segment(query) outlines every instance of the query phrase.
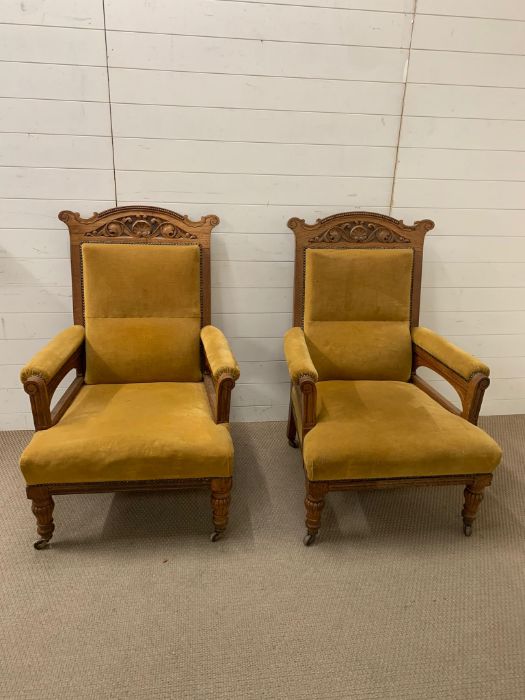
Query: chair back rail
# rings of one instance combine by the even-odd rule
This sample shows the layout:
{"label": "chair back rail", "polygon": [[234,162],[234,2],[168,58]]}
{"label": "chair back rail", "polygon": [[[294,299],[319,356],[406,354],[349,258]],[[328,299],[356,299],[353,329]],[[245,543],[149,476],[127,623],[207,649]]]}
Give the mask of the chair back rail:
{"label": "chair back rail", "polygon": [[413,274],[411,294],[411,311],[410,324],[412,328],[419,324],[423,247],[426,233],[434,228],[434,222],[427,219],[415,222],[412,226],[405,225],[402,221],[385,215],[369,212],[358,211],[338,214],[317,220],[314,224],[306,224],[305,220],[294,217],[288,221],[288,227],[294,232],[296,241],[295,256],[294,301],[294,326],[303,326],[304,318],[305,278],[305,255],[308,248],[325,249],[370,249],[377,248],[382,249],[411,248],[414,252]]}
{"label": "chair back rail", "polygon": [[199,221],[194,221],[187,217],[169,210],[150,206],[137,206],[133,205],[109,209],[85,219],[77,213],[66,210],[60,212],[58,218],[68,226],[70,238],[72,285],[74,324],[85,325],[83,308],[81,247],[84,242],[99,243],[126,244],[182,245],[195,244],[200,247],[201,273],[201,327],[210,324],[211,316],[210,241],[211,231],[219,222],[219,218],[214,215],[203,216]]}

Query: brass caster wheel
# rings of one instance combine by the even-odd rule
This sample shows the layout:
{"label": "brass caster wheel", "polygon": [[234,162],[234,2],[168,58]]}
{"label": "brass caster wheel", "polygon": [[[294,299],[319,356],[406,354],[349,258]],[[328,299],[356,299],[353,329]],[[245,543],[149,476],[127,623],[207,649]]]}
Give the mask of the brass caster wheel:
{"label": "brass caster wheel", "polygon": [[466,537],[470,537],[472,534],[472,526],[473,525],[464,523],[463,526],[463,530],[464,534]]}
{"label": "brass caster wheel", "polygon": [[313,544],[314,543],[316,538],[316,534],[311,534],[307,533],[304,537],[303,539],[303,543],[305,546],[309,546]]}
{"label": "brass caster wheel", "polygon": [[37,541],[33,545],[35,549],[40,550],[47,548],[49,545],[49,540],[43,539],[41,539]]}
{"label": "brass caster wheel", "polygon": [[210,540],[211,542],[215,542],[217,541],[223,537],[223,532],[219,531],[214,531],[210,536]]}
{"label": "brass caster wheel", "polygon": [[298,443],[296,439],[289,439],[288,441],[290,446],[293,448],[297,449],[298,447]]}

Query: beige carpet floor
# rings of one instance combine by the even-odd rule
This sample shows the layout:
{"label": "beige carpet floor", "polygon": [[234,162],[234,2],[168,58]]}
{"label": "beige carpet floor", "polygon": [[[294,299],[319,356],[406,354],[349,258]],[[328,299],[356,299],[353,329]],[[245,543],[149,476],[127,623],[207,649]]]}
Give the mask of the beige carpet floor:
{"label": "beige carpet floor", "polygon": [[352,699],[525,699],[525,416],[485,418],[483,425],[504,446],[505,460],[485,498],[472,538],[463,537],[460,516],[463,489],[456,487],[329,495],[321,538],[312,548],[303,547],[303,486],[299,453],[288,446],[281,423],[234,425],[236,477],[229,536],[216,544],[209,543],[210,519],[206,492],[72,496],[56,497],[54,541],[49,551],[34,551],[35,526],[16,459],[30,437],[29,431],[0,433],[0,561],[0,698],[41,700],[123,698],[155,699]]}

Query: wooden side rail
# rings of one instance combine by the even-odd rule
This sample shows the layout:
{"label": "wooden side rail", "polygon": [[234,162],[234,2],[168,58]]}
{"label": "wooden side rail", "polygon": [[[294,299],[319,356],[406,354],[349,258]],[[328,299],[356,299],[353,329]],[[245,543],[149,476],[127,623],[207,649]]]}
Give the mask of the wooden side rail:
{"label": "wooden side rail", "polygon": [[[473,424],[477,424],[484,394],[490,383],[489,377],[481,372],[476,372],[466,379],[422,348],[413,343],[413,365],[411,381],[419,388],[449,411],[464,418]],[[457,392],[461,400],[462,411],[455,407],[449,400],[444,397],[427,382],[415,373],[419,367],[426,367],[434,371],[449,383]]]}

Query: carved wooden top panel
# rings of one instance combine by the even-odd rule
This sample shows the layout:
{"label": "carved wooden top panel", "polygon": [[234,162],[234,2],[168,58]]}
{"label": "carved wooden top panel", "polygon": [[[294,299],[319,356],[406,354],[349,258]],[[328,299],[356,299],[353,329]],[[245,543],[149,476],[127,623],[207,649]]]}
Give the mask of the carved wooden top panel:
{"label": "carved wooden top panel", "polygon": [[404,245],[409,245],[415,242],[420,242],[426,233],[433,228],[434,224],[429,220],[420,221],[411,226],[405,225],[403,221],[385,215],[368,212],[347,212],[320,219],[312,224],[307,224],[303,219],[293,218],[289,220],[288,225],[295,233],[297,237],[306,248],[310,244],[356,244]]}
{"label": "carved wooden top panel", "polygon": [[183,230],[172,223],[163,220],[155,216],[142,215],[132,215],[114,219],[91,231],[86,232],[85,236],[122,237],[145,238],[175,238],[198,239],[195,234]]}
{"label": "carved wooden top panel", "polygon": [[153,239],[176,240],[176,239],[197,240],[201,234],[209,234],[212,228],[219,223],[218,217],[214,215],[203,216],[200,221],[193,221],[186,216],[162,208],[143,206],[126,206],[95,213],[90,217],[85,219],[81,217],[79,213],[65,210],[59,213],[59,219],[67,224],[72,234],[79,234],[84,237],[93,238],[122,238],[146,240]]}
{"label": "carved wooden top panel", "polygon": [[369,221],[357,221],[349,223],[341,223],[319,234],[308,239],[308,243],[315,243],[319,242],[328,243],[336,243],[342,241],[354,243],[367,243],[371,242],[388,243],[410,243],[409,239],[396,232]]}

